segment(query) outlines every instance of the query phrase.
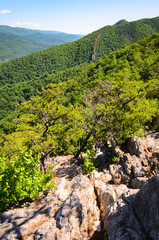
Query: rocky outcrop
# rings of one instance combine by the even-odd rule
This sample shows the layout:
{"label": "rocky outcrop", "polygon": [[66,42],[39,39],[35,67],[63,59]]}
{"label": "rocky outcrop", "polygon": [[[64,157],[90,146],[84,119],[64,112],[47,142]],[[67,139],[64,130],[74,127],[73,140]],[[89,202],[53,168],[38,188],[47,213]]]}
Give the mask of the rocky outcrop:
{"label": "rocky outcrop", "polygon": [[101,215],[101,219],[104,220],[106,214],[111,205],[119,199],[121,199],[123,194],[129,193],[133,194],[137,192],[139,190],[128,189],[126,185],[122,184],[120,185],[116,185],[104,184],[104,182],[100,180],[96,180],[95,183],[95,189],[97,197],[97,199],[100,205]]}
{"label": "rocky outcrop", "polygon": [[132,195],[132,192],[124,194],[117,201],[113,202],[106,213],[105,218],[104,224],[108,239],[111,240],[117,239],[124,240],[133,239],[138,240],[145,239],[151,239],[155,240],[159,239],[159,217],[158,219],[159,213],[159,176],[152,177],[137,193],[138,194]]}
{"label": "rocky outcrop", "polygon": [[140,190],[136,195],[134,201],[134,207],[138,221],[142,226],[146,234],[149,238],[150,239],[159,239],[159,175],[155,175],[157,176],[152,177]]}
{"label": "rocky outcrop", "polygon": [[[154,240],[159,239],[159,176],[157,175],[159,160],[158,143],[159,135],[156,133],[149,133],[144,140],[137,138],[134,139],[130,138],[124,148],[125,149],[114,146],[107,146],[97,153],[97,163],[100,171],[95,170],[89,174],[84,173],[79,163],[71,158],[73,156],[63,156],[53,159],[49,159],[55,163],[55,179],[57,183],[53,191],[46,196],[41,194],[39,198],[31,202],[26,202],[20,206],[16,207],[5,212],[0,215],[0,239],[11,240],[21,239],[24,240],[81,240],[125,240],[132,239],[139,240],[150,239]],[[108,161],[110,154],[116,154],[118,160],[115,164]]]}
{"label": "rocky outcrop", "polygon": [[[154,175],[158,173],[159,167],[159,134],[157,133],[148,133],[144,139],[142,140],[143,139],[137,137],[133,138],[129,138],[125,144],[124,144],[121,152],[120,148],[115,146],[113,147],[115,155],[119,157],[120,159],[117,163],[113,164],[109,164],[109,169],[115,184],[118,184],[123,183],[134,188],[139,188],[146,182],[145,180]],[[145,179],[142,182],[141,179]],[[140,180],[140,185],[139,183]]]}
{"label": "rocky outcrop", "polygon": [[93,186],[90,185],[87,178],[83,176],[76,176],[70,183],[72,191],[70,195],[68,197],[60,207],[58,211],[56,212],[55,217],[57,228],[60,229],[63,234],[67,235],[67,239],[88,239],[88,235],[90,238],[92,234],[99,229],[100,229],[99,212],[95,199],[94,190]]}
{"label": "rocky outcrop", "polygon": [[133,179],[131,184],[132,188],[136,189],[140,189],[148,180],[150,178],[144,177],[138,177]]}
{"label": "rocky outcrop", "polygon": [[0,228],[0,239],[27,239],[31,240],[36,239],[56,239],[60,240],[65,239],[69,240],[76,239],[82,240],[91,238],[95,233],[101,231],[100,213],[97,205],[96,198],[94,191],[94,187],[90,184],[88,178],[79,174],[78,176],[73,178],[72,181],[67,181],[63,178],[58,183],[54,192],[46,197],[38,201],[41,202],[35,202],[28,207],[20,209],[16,209],[5,212],[0,216],[1,225]]}
{"label": "rocky outcrop", "polygon": [[119,240],[117,239],[124,240],[132,239],[139,240],[145,240],[147,239],[145,233],[143,232],[138,220],[137,220],[133,211],[133,196],[130,196],[126,198],[127,199],[122,198],[113,203],[108,210],[106,215],[105,218],[104,224],[107,236],[109,240]]}

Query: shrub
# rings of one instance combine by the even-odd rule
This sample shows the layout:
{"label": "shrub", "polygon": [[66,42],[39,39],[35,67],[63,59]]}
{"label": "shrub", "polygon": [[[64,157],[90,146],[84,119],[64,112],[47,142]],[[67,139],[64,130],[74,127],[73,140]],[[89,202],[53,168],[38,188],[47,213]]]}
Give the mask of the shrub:
{"label": "shrub", "polygon": [[88,173],[92,172],[93,170],[97,170],[97,168],[95,168],[93,164],[92,159],[95,153],[95,149],[91,149],[93,150],[87,150],[84,158],[83,170]]}
{"label": "shrub", "polygon": [[55,185],[55,182],[51,181],[50,181],[53,175],[51,171],[50,170],[49,174],[45,174],[44,171],[40,171],[38,166],[40,163],[40,155],[34,156],[33,155],[31,151],[21,153],[19,157],[15,156],[10,160],[6,160],[6,158],[4,157],[0,157],[0,212],[4,211],[7,207],[12,205],[17,202],[26,198],[30,198],[37,197],[39,193],[41,191],[49,189]]}

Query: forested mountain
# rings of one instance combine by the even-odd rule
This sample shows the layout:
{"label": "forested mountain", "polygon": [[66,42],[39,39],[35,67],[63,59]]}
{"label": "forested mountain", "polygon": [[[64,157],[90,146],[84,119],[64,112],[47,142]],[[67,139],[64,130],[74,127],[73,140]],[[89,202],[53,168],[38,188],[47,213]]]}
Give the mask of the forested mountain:
{"label": "forested mountain", "polygon": [[53,44],[48,42],[48,43],[41,41],[35,40],[37,39],[32,39],[25,37],[7,33],[1,33],[0,31],[0,63],[1,63],[5,62],[14,58],[20,57],[28,54],[31,53],[42,50],[51,46]]}
{"label": "forested mountain", "polygon": [[[25,81],[3,86],[1,101],[5,96],[10,104],[10,108],[14,109],[16,100],[19,92],[23,98],[23,93],[27,94],[27,87],[29,87],[29,83],[33,84],[29,91],[30,95],[34,94],[37,86],[53,82],[39,92],[37,96],[25,102],[20,107],[18,112],[13,119],[13,115],[1,121],[0,127],[3,134],[0,135],[0,167],[1,179],[2,184],[0,189],[1,195],[1,201],[0,212],[10,205],[27,197],[34,198],[41,190],[49,188],[47,184],[52,177],[51,173],[45,175],[46,169],[45,160],[48,155],[74,154],[76,159],[82,151],[86,154],[87,161],[84,166],[89,170],[92,166],[90,160],[93,152],[88,151],[93,143],[101,141],[105,143],[109,140],[114,144],[120,144],[130,136],[142,134],[146,128],[153,129],[157,129],[157,119],[159,112],[159,101],[158,97],[159,87],[158,65],[159,49],[159,34],[155,34],[150,37],[123,48],[102,58],[94,63],[79,66],[49,75],[44,75],[36,81],[32,80]],[[44,171],[40,171],[37,167],[39,163]],[[10,101],[12,97],[15,102]],[[4,107],[6,102],[2,102]],[[11,86],[14,96],[11,92]]]}
{"label": "forested mountain", "polygon": [[0,25],[0,32],[11,34],[22,36],[26,36],[30,34],[33,34],[35,31],[35,33],[38,31],[34,30],[25,28],[13,27],[6,25]]}
{"label": "forested mountain", "polygon": [[159,17],[151,19],[145,19],[133,22],[127,23],[123,25],[119,26],[107,26],[84,37],[75,42],[69,43],[59,46],[55,46],[39,52],[34,53],[24,57],[16,59],[0,65],[0,85],[3,85],[7,83],[15,83],[32,79],[32,80],[46,73],[50,73],[60,71],[84,63],[89,63],[97,60],[104,56],[109,54],[114,51],[121,48],[125,45],[129,45],[139,40],[150,36],[154,33],[159,33]]}
{"label": "forested mountain", "polygon": [[[20,82],[12,84],[6,84],[0,88],[0,106],[1,110],[0,114],[1,124],[0,122],[1,128],[5,128],[5,132],[12,128],[12,124],[7,125],[7,121],[12,122],[12,113],[16,108],[17,104],[20,104],[26,100],[28,100],[33,96],[37,96],[37,90],[39,91],[48,84],[50,83],[71,82],[72,86],[70,84],[72,91],[71,96],[73,102],[75,98],[76,99],[80,100],[80,94],[84,91],[84,87],[81,87],[80,83],[78,82],[80,78],[83,79],[84,86],[87,87],[91,81],[91,78],[88,78],[89,73],[88,69],[93,69],[87,64],[81,64],[81,65],[51,74],[45,74],[38,78],[31,80],[27,80]],[[113,53],[109,56],[103,59],[108,59],[107,69],[112,69],[112,75],[115,68],[113,64],[112,56],[120,60],[114,62],[123,64],[124,64],[124,58],[131,62],[132,66],[134,65],[133,69],[137,69],[137,74],[141,75],[144,79],[145,74],[147,75],[146,78],[154,75],[154,79],[158,79],[158,48],[159,34],[155,34],[149,39],[144,40],[140,42],[129,47],[124,48],[114,54]],[[103,70],[103,66],[101,67],[102,60],[100,60],[99,68],[97,71],[97,80]],[[154,91],[154,95],[157,96],[157,87]],[[9,114],[8,121],[5,117]],[[125,63],[125,69],[128,67]],[[98,66],[98,62],[94,66]],[[94,67],[94,71],[98,67]],[[138,65],[137,59],[140,63]],[[108,63],[110,58],[110,64]],[[104,72],[107,73],[107,70]],[[84,80],[85,78],[88,80]]]}
{"label": "forested mountain", "polygon": [[19,57],[35,52],[45,49],[52,46],[57,45],[63,44],[77,40],[82,37],[82,35],[68,34],[60,32],[54,31],[46,31],[34,30],[22,28],[16,28],[3,25],[0,25],[0,63]]}
{"label": "forested mountain", "polygon": [[76,34],[69,34],[62,32],[58,31],[46,30],[36,30],[24,28],[17,27],[13,27],[6,25],[0,25],[0,32],[12,34],[22,36],[26,36],[33,35],[39,33],[47,35],[64,35],[71,36],[76,38],[77,37],[79,38],[83,36],[84,35]]}
{"label": "forested mountain", "polygon": [[[137,131],[145,127],[145,124],[153,125],[152,120],[158,113],[158,88],[159,84],[158,69],[159,43],[159,33],[151,37],[134,44],[102,58],[95,63],[85,66],[80,70],[76,67],[72,69],[72,74],[67,73],[69,70],[56,75],[54,74],[49,76],[49,81],[59,81],[59,83],[50,84],[47,88],[39,92],[38,96],[24,103],[21,109],[21,116],[16,120],[16,124],[11,134],[5,136],[5,142],[1,150],[8,154],[12,154],[12,147],[14,152],[19,152],[18,148],[26,150],[29,146],[33,151],[38,151],[45,148],[44,153],[53,144],[49,141],[54,141],[53,151],[57,154],[64,152],[71,153],[75,153],[80,145],[78,141],[83,142],[88,133],[91,133],[89,137],[104,138],[113,137],[114,141],[121,141]],[[7,122],[5,121],[4,127]]]}
{"label": "forested mountain", "polygon": [[[60,46],[56,46],[21,58],[15,59],[0,65],[0,80],[1,104],[0,119],[1,119],[8,115],[11,111],[15,110],[17,104],[29,99],[32,96],[36,95],[36,90],[39,90],[51,82],[61,81],[69,76],[70,72],[77,73],[81,71],[81,66],[59,73],[58,72],[84,63],[87,64],[95,61],[104,55],[110,53],[116,49],[121,48],[126,44],[128,45],[155,32],[159,32],[159,17],[152,19],[146,19],[128,23],[120,26],[107,26],[72,43],[68,43]],[[47,75],[54,73],[53,78]],[[82,68],[86,68],[85,64]]]}

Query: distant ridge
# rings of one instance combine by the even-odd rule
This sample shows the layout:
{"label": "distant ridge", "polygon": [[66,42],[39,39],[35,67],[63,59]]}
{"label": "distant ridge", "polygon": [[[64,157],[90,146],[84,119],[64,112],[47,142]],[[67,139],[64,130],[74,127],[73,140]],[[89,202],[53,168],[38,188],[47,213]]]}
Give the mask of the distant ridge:
{"label": "distant ridge", "polygon": [[54,72],[62,71],[80,64],[93,62],[98,60],[105,55],[109,55],[110,53],[122,48],[125,45],[129,45],[152,35],[152,34],[159,33],[159,17],[155,17],[157,18],[145,19],[131,22],[118,26],[107,26],[100,29],[76,41],[58,46],[54,46],[44,50],[34,53],[28,55],[20,58],[14,59],[3,64],[0,64],[0,86],[12,83],[12,84],[20,82],[24,80],[33,80],[38,78],[45,74],[50,74]]}
{"label": "distant ridge", "polygon": [[19,57],[27,55],[47,48],[53,46],[75,41],[82,37],[83,37],[83,35],[77,34],[69,34],[61,32],[55,31],[50,31],[36,30],[21,28],[13,27],[5,25],[0,25],[0,63]]}

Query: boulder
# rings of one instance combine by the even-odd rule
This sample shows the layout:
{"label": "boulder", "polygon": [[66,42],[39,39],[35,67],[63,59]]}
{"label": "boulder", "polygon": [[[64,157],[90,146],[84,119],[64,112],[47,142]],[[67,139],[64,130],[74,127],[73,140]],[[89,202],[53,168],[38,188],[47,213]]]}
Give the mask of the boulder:
{"label": "boulder", "polygon": [[159,170],[159,150],[154,152],[153,151],[151,158],[150,156],[149,161],[151,172],[153,172],[155,175]]}
{"label": "boulder", "polygon": [[[119,199],[122,198],[122,195],[127,193],[130,192],[126,185],[122,184],[118,185],[113,185],[105,184],[103,181],[97,180],[95,182],[95,191],[97,196],[97,200],[100,206],[101,214],[101,219],[104,219],[106,214],[108,210],[111,205],[112,204]],[[130,190],[134,193],[135,192],[136,194],[136,190]]]}
{"label": "boulder", "polygon": [[132,175],[132,164],[133,160],[130,154],[128,153],[126,154],[124,154],[122,160],[122,165],[127,175],[130,175],[128,176]]}
{"label": "boulder", "polygon": [[101,144],[100,146],[100,144],[96,144],[94,147],[96,148],[96,152],[93,158],[93,163],[96,168],[103,168],[102,166],[107,162],[108,158],[107,153],[108,155],[108,146],[106,145]]}
{"label": "boulder", "polygon": [[112,202],[108,208],[105,217],[104,222],[104,226],[107,236],[109,240],[117,240],[115,239],[125,240],[129,239],[142,240],[152,239],[155,240],[159,239],[159,179],[159,175],[156,175],[146,182],[143,187],[139,190],[130,190],[130,189],[126,192],[122,191],[120,192],[124,192],[118,197],[116,201]]}
{"label": "boulder", "polygon": [[147,238],[145,234],[144,234],[140,225],[134,214],[133,209],[133,203],[134,197],[130,196],[126,198],[126,201],[122,198],[119,199],[112,204],[111,205],[106,214],[104,222],[104,226],[107,236],[109,240],[119,240],[117,239],[124,240],[134,239],[137,240],[147,240]]}
{"label": "boulder", "polygon": [[[73,179],[70,183],[70,184],[72,191],[70,195],[68,197],[62,204],[59,208],[55,215],[56,224],[58,229],[64,234],[68,234],[70,235],[66,238],[69,240],[74,239],[87,239],[88,235],[91,237],[91,234],[93,234],[95,228],[93,223],[96,222],[100,223],[99,222],[99,210],[97,206],[97,204],[95,200],[94,190],[93,186],[90,185],[87,178],[81,175],[74,178]],[[100,228],[99,227],[97,228],[96,226],[96,230]]]}
{"label": "boulder", "polygon": [[113,180],[115,184],[121,184],[121,173],[122,169],[121,165],[117,164],[112,164],[109,166],[109,170],[112,176]]}
{"label": "boulder", "polygon": [[126,143],[126,147],[128,151],[130,154],[131,155],[135,155],[139,157],[141,153],[142,154],[143,153],[145,148],[146,148],[144,143],[141,138],[137,137],[131,138],[133,137],[129,137]]}
{"label": "boulder", "polygon": [[142,186],[143,188],[143,186],[148,180],[148,178],[146,177],[136,177],[138,178],[134,178],[132,181],[131,185],[133,189],[140,189]]}
{"label": "boulder", "polygon": [[89,183],[89,180],[86,176],[79,175],[68,181],[64,178],[60,179],[57,183],[54,193],[49,194],[48,196],[40,199],[32,203],[27,207],[19,209],[14,209],[4,213],[0,215],[0,238],[5,240],[24,239],[31,240],[36,239],[36,240],[40,239],[65,240],[65,239],[70,240],[74,239],[85,240],[92,237],[96,232],[100,235],[101,228],[100,219],[100,214],[99,209],[97,205],[96,198],[94,191],[94,187]]}
{"label": "boulder", "polygon": [[100,177],[100,173],[98,171],[94,170],[90,173],[89,178],[90,179],[96,179]]}
{"label": "boulder", "polygon": [[148,132],[147,136],[146,134],[146,139],[145,139],[148,151],[152,152],[156,151],[156,147],[157,149],[159,145],[159,133],[157,132]]}
{"label": "boulder", "polygon": [[132,161],[131,165],[132,163],[132,169],[133,177],[139,177],[143,176],[143,172],[142,165],[140,158],[136,157],[137,156],[132,156],[133,161]]}
{"label": "boulder", "polygon": [[128,175],[132,177],[132,178],[136,177],[140,177],[143,176],[143,169],[142,164],[140,160],[140,158],[139,158],[134,155],[132,156],[128,153],[123,155],[122,164],[124,169],[127,174]]}
{"label": "boulder", "polygon": [[[56,190],[54,192],[54,196],[58,198],[58,200],[64,201],[68,196],[69,195],[69,191],[66,179],[64,178],[62,178],[62,180],[61,178],[56,186]],[[66,186],[67,184],[67,189],[66,190]]]}
{"label": "boulder", "polygon": [[101,215],[103,219],[105,215],[107,211],[107,210],[112,202],[114,202],[116,198],[116,193],[111,185],[106,185],[103,181],[97,180],[95,182],[95,191],[97,196],[97,200],[100,206],[101,214]]}
{"label": "boulder", "polygon": [[139,223],[141,223],[146,234],[149,239],[153,239],[155,240],[159,239],[159,175],[155,175],[157,176],[152,177],[139,191],[136,195],[134,201],[134,207],[136,215],[139,221]]}

